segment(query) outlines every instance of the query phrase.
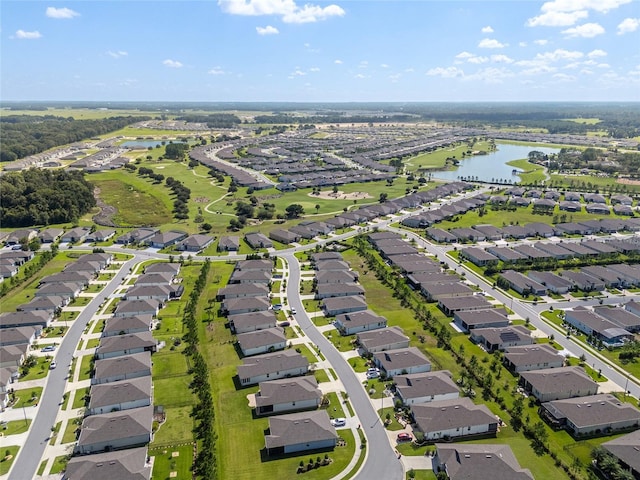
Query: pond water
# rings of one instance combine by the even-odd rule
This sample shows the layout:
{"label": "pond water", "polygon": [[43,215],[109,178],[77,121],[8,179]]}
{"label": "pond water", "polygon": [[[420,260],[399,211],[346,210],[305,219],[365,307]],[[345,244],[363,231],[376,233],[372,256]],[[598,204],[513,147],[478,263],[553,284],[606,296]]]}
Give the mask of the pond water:
{"label": "pond water", "polygon": [[162,140],[133,140],[131,141],[127,141],[122,144],[123,147],[143,148],[145,149],[149,147],[155,148],[157,145],[161,145]]}
{"label": "pond water", "polygon": [[510,161],[528,158],[528,153],[534,150],[540,151],[546,154],[558,153],[561,149],[540,146],[536,145],[527,146],[496,143],[497,151],[484,155],[479,155],[461,159],[457,169],[445,171],[433,170],[433,177],[449,180],[457,180],[461,177],[472,177],[482,181],[490,181],[493,179],[502,179],[507,180],[511,179],[515,182],[520,180],[518,176],[513,174],[514,167],[507,165]]}

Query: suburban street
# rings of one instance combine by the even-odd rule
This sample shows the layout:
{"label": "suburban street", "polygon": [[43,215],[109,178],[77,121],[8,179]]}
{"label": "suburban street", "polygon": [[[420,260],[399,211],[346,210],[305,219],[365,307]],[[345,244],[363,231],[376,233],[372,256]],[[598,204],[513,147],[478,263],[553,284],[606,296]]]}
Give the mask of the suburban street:
{"label": "suburban street", "polygon": [[395,453],[391,449],[385,429],[366,392],[349,363],[343,357],[315,326],[305,311],[299,294],[300,276],[300,265],[293,252],[281,256],[289,263],[289,280],[287,284],[287,293],[289,306],[297,310],[296,320],[306,335],[314,342],[331,365],[342,382],[349,396],[349,400],[353,406],[367,440],[367,455],[361,468],[355,478],[368,479],[387,479],[391,480],[403,478],[403,468]]}

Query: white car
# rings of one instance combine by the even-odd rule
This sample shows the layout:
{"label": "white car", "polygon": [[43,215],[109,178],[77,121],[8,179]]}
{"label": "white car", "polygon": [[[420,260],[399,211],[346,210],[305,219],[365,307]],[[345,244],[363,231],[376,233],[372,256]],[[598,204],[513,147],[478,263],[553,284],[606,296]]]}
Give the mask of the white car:
{"label": "white car", "polygon": [[369,379],[375,379],[380,377],[380,373],[375,371],[368,371],[366,374],[366,378]]}
{"label": "white car", "polygon": [[297,313],[296,309],[295,308],[291,308],[291,314],[296,315]]}
{"label": "white car", "polygon": [[344,418],[334,418],[336,419],[331,419],[331,425],[335,427],[341,427],[346,425],[346,419]]}
{"label": "white car", "polygon": [[56,368],[57,365],[55,361],[53,361],[50,363],[50,367],[49,367],[51,370]]}

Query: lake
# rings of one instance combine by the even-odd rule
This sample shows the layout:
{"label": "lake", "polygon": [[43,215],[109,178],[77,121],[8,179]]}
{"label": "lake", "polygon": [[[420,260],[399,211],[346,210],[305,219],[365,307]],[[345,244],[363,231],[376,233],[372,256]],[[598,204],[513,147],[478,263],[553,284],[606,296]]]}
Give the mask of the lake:
{"label": "lake", "polygon": [[478,180],[490,182],[493,179],[501,179],[519,181],[519,177],[512,174],[514,167],[507,165],[507,162],[528,158],[528,153],[534,150],[540,151],[546,154],[557,153],[561,150],[557,148],[544,147],[536,145],[527,146],[496,143],[497,151],[484,155],[479,155],[461,159],[458,168],[446,171],[432,170],[433,177],[448,180],[457,180],[461,177],[477,177]]}

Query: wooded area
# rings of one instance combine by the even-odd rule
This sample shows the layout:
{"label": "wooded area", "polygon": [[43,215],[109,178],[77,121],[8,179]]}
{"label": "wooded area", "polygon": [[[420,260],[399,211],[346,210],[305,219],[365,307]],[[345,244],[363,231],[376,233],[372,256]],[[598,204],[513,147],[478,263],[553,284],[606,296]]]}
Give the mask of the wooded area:
{"label": "wooded area", "polygon": [[78,120],[48,115],[41,116],[21,115],[12,115],[0,118],[0,123],[2,131],[0,138],[0,162],[12,161],[45,151],[47,149],[76,142],[121,129],[128,125],[141,121],[150,119],[150,117],[124,117],[120,116],[97,120]]}
{"label": "wooded area", "polygon": [[21,172],[9,173],[0,177],[0,215],[3,227],[19,227],[74,222],[96,205],[96,201],[93,195],[93,186],[84,178],[84,174],[78,171],[30,169]]}

